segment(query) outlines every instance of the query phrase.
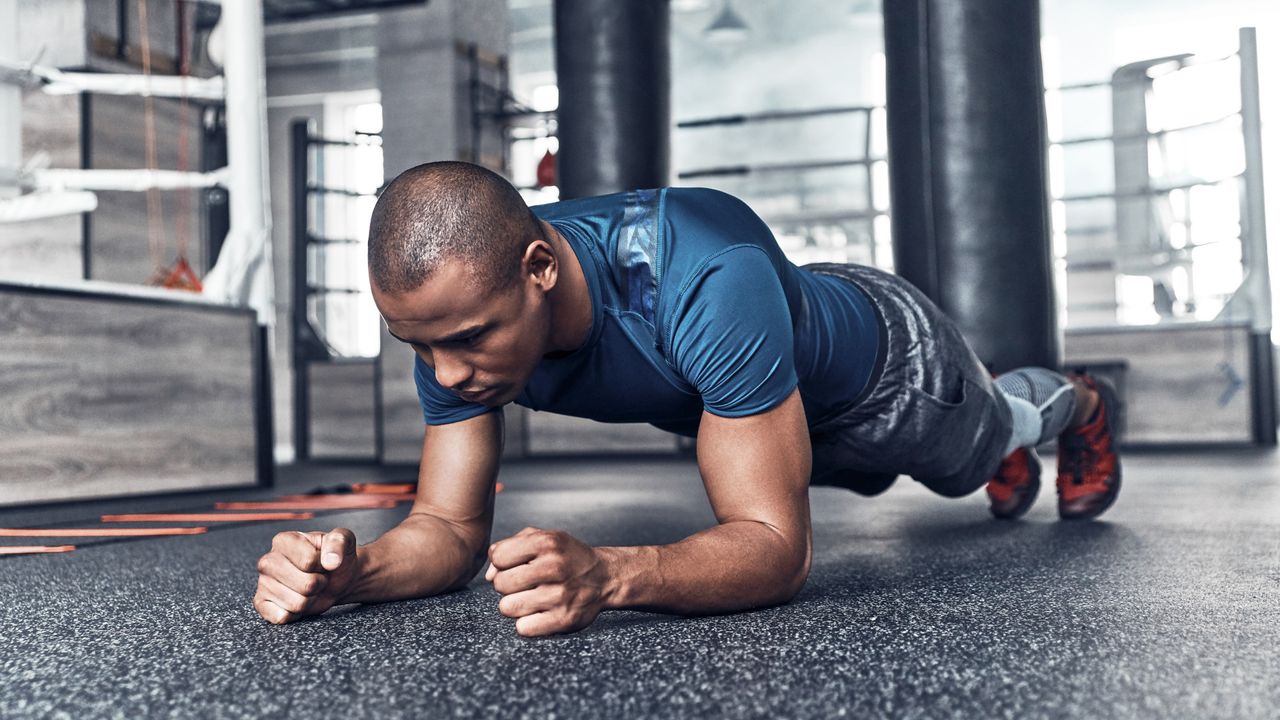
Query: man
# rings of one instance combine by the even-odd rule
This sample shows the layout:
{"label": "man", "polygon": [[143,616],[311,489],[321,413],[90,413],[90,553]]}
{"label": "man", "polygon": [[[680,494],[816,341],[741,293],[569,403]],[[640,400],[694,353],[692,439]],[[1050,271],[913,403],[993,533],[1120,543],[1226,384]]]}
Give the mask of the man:
{"label": "man", "polygon": [[[526,636],[579,631],[605,609],[638,608],[682,614],[719,613],[784,603],[801,589],[811,564],[808,485],[833,483],[872,496],[906,473],[944,496],[962,496],[987,485],[994,515],[1014,519],[1027,511],[1038,492],[1040,467],[1031,448],[1059,435],[1059,512],[1064,519],[1092,518],[1112,504],[1121,478],[1109,427],[1117,409],[1111,389],[1086,377],[1072,381],[1047,370],[1026,367],[992,381],[951,322],[913,287],[893,276],[861,266],[828,264],[797,268],[786,260],[767,227],[743,202],[707,188],[639,191],[528,208],[506,180],[477,166],[445,161],[412,168],[386,187],[374,210],[368,244],[374,297],[391,333],[417,352],[415,377],[426,422],[418,496],[406,520],[374,542],[358,547],[352,532],[281,533],[261,561],[255,608],[273,624],[323,612],[334,604],[418,598],[463,588],[488,560],[486,578],[502,596],[498,609]],[[697,461],[718,524],[671,545],[594,548],[563,532],[530,528],[490,545],[495,486],[502,440],[501,406],[507,403],[612,422],[644,422],[697,438]]]}

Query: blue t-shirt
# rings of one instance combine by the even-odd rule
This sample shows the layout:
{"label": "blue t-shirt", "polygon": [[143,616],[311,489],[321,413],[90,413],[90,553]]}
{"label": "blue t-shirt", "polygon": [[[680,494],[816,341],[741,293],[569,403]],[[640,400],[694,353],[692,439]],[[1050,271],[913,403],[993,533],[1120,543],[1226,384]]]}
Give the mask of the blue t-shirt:
{"label": "blue t-shirt", "polygon": [[[695,436],[703,410],[729,418],[754,415],[776,407],[798,386],[810,426],[850,405],[865,387],[875,366],[879,332],[876,315],[864,293],[846,280],[799,269],[786,258],[766,225],[745,203],[723,192],[698,187],[627,192],[533,207],[535,214],[555,227],[573,249],[585,275],[592,307],[592,326],[584,346],[567,355],[543,358],[515,403],[529,408],[609,422],[645,422],[683,435]],[[452,424],[496,409],[463,400],[437,383],[433,371],[418,357],[414,375],[427,424]]]}

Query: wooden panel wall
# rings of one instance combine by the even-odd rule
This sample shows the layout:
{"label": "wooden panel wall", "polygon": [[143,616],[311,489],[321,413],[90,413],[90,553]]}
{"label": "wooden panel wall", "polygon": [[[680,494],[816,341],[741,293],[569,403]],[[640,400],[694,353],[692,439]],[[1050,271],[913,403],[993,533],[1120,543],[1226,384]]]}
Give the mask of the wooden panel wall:
{"label": "wooden panel wall", "polygon": [[[1230,327],[1197,325],[1184,327],[1158,326],[1092,331],[1069,331],[1065,338],[1066,365],[1128,361],[1124,379],[1126,402],[1124,442],[1138,444],[1248,443],[1252,441],[1251,372],[1248,328],[1241,326]],[[1232,393],[1227,368],[1245,383]]]}
{"label": "wooden panel wall", "polygon": [[255,356],[257,329],[253,313],[188,302],[124,299],[72,290],[57,292],[0,284],[0,429],[0,505],[251,485],[257,481]]}

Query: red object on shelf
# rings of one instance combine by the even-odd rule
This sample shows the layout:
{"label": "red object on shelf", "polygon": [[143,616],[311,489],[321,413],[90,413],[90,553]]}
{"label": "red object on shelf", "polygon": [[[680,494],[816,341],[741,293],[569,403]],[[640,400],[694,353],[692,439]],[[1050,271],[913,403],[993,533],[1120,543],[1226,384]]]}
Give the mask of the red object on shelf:
{"label": "red object on shelf", "polygon": [[184,257],[180,255],[172,268],[161,284],[164,288],[185,290],[196,293],[200,293],[204,290],[201,281]]}
{"label": "red object on shelf", "polygon": [[551,150],[547,150],[543,157],[538,163],[536,173],[536,182],[539,187],[555,186],[557,183],[557,159],[555,154]]}

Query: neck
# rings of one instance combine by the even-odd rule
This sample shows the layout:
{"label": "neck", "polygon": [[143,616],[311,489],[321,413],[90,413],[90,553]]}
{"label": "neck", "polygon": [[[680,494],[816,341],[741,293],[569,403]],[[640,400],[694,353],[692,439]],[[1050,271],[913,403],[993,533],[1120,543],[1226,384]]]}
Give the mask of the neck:
{"label": "neck", "polygon": [[552,304],[552,340],[549,354],[574,352],[584,345],[591,332],[593,308],[585,275],[577,256],[572,247],[555,228],[542,220],[543,228],[556,250],[560,279],[550,293],[549,299]]}

